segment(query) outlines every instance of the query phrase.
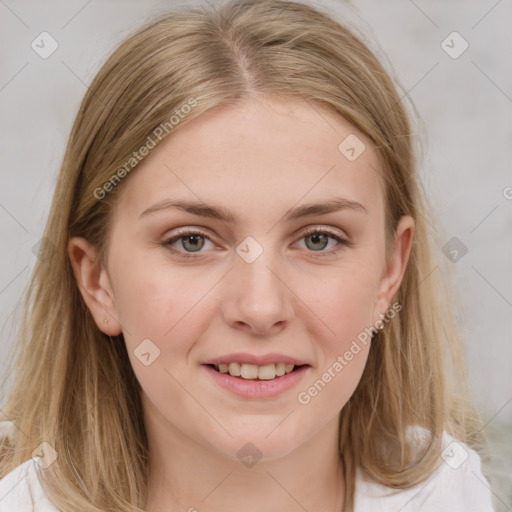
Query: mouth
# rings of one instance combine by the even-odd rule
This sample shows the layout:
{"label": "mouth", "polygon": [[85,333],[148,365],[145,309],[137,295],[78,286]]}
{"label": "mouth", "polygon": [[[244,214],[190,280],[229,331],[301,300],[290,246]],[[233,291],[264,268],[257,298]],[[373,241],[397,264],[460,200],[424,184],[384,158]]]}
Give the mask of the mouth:
{"label": "mouth", "polygon": [[241,380],[263,381],[277,380],[287,375],[298,371],[302,368],[309,367],[308,364],[297,365],[290,363],[281,362],[272,364],[258,365],[233,362],[231,363],[205,364],[220,374],[225,374]]}
{"label": "mouth", "polygon": [[240,398],[254,400],[276,399],[286,392],[297,386],[304,378],[312,367],[308,364],[279,363],[259,365],[231,362],[209,362],[201,365],[210,376],[215,384]]}

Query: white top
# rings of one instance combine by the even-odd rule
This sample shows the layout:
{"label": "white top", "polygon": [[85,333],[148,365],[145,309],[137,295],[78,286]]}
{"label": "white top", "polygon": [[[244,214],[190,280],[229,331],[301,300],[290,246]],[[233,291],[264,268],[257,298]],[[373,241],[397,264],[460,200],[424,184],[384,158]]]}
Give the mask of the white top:
{"label": "white top", "polygon": [[[494,512],[489,483],[482,474],[480,457],[474,450],[445,433],[443,437],[443,454],[438,468],[427,481],[413,488],[399,491],[364,481],[358,469],[356,476],[355,512],[437,512],[441,511],[460,512]],[[60,512],[47,499],[37,477],[37,471],[44,471],[40,457],[34,457],[19,466],[0,480],[0,512]],[[422,429],[415,428],[411,433],[422,436]],[[31,491],[33,496],[34,508],[32,504]]]}

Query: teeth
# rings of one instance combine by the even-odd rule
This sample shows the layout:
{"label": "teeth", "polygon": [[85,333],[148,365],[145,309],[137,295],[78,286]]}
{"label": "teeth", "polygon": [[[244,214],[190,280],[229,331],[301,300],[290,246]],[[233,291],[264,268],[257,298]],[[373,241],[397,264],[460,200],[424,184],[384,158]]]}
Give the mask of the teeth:
{"label": "teeth", "polygon": [[285,363],[277,363],[275,366],[276,370],[275,371],[276,376],[282,376],[284,375],[286,371],[286,367]]}
{"label": "teeth", "polygon": [[240,367],[240,373],[243,379],[254,379],[258,378],[258,370],[259,370],[258,366],[254,365],[246,364],[241,364]]}
{"label": "teeth", "polygon": [[228,369],[228,373],[233,376],[241,376],[241,365],[238,363],[230,363]]}
{"label": "teeth", "polygon": [[266,365],[258,367],[254,366],[257,370],[257,375],[260,380],[270,380],[275,378],[276,376],[276,365],[274,364],[268,364],[270,365]]}
{"label": "teeth", "polygon": [[250,380],[258,379],[263,380],[273,380],[276,376],[279,377],[292,372],[295,366],[294,364],[287,364],[280,362],[275,364],[271,364],[260,366],[256,365],[233,362],[228,364],[224,363],[214,366],[220,373],[229,374],[232,376],[239,377]]}

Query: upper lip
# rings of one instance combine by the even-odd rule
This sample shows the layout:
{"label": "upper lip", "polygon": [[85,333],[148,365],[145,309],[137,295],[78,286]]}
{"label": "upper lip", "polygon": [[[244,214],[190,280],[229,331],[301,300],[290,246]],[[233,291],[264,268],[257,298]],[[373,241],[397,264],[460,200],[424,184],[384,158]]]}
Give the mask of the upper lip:
{"label": "upper lip", "polygon": [[249,364],[261,366],[276,363],[293,364],[297,366],[304,365],[308,365],[308,363],[295,357],[286,355],[284,354],[272,353],[261,355],[255,355],[247,353],[233,353],[230,354],[210,359],[204,362],[203,364],[213,364],[217,365],[222,364],[228,364],[234,362],[245,364]]}

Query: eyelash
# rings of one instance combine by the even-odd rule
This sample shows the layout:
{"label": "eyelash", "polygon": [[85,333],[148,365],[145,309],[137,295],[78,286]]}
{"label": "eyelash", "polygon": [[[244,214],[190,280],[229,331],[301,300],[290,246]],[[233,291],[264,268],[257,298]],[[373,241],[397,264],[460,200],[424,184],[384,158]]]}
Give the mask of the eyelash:
{"label": "eyelash", "polygon": [[[175,249],[172,244],[177,241],[188,236],[199,235],[208,240],[212,241],[208,235],[200,230],[183,229],[185,230],[180,231],[174,236],[164,241],[162,245],[174,253],[176,253],[186,258],[198,258],[202,253],[192,253]],[[316,234],[326,234],[337,241],[340,246],[351,247],[352,245],[350,242],[331,231],[326,229],[313,228],[309,230],[302,235],[301,239]],[[319,257],[336,255],[339,249],[340,248],[335,248],[328,251],[318,251]],[[317,251],[310,251],[314,253]]]}

